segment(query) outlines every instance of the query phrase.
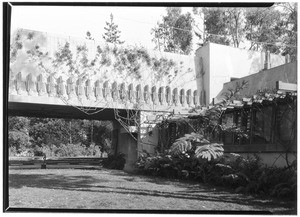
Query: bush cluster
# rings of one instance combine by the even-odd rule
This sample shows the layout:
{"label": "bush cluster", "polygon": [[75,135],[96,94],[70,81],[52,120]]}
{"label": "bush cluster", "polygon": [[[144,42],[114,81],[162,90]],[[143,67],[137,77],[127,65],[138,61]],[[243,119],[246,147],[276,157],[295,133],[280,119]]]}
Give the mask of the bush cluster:
{"label": "bush cluster", "polygon": [[47,157],[73,157],[92,156],[96,156],[100,157],[102,154],[100,150],[99,146],[96,145],[92,143],[89,147],[85,147],[87,146],[80,144],[82,143],[78,143],[76,144],[61,144],[58,146],[52,145],[48,146],[44,145],[41,147],[36,146],[33,150],[32,152],[32,156],[43,156],[45,153]]}
{"label": "bush cluster", "polygon": [[110,169],[114,169],[123,170],[125,163],[126,159],[125,161],[125,155],[123,153],[119,153],[115,155],[112,154],[108,155],[108,157],[107,158],[103,160],[103,167]]}
{"label": "bush cluster", "polygon": [[254,155],[245,157],[233,153],[229,154],[225,154],[219,158],[208,161],[206,159],[191,157],[183,155],[179,156],[174,156],[167,154],[158,154],[154,157],[144,152],[139,158],[136,163],[139,172],[144,174],[170,178],[193,180],[203,183],[207,183],[232,188],[238,193],[251,193],[276,197],[296,199],[296,188],[297,182],[295,170],[290,168],[284,168],[268,167],[262,164],[261,160],[258,155]]}

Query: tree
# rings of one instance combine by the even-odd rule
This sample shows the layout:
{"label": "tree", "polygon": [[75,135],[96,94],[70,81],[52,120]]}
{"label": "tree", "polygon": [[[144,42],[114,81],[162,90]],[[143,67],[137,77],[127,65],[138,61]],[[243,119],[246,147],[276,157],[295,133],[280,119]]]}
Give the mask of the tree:
{"label": "tree", "polygon": [[118,25],[115,24],[113,18],[113,14],[110,14],[110,22],[106,22],[106,27],[103,28],[107,31],[102,36],[105,41],[109,43],[118,44],[122,44],[125,42],[123,41],[119,40],[121,31],[119,30],[118,29]]}
{"label": "tree", "polygon": [[84,127],[86,128],[86,132],[87,140],[89,144],[94,144],[97,146],[99,146],[102,153],[105,152],[109,152],[109,150],[111,147],[110,148],[108,143],[107,145],[107,140],[110,140],[112,131],[112,125],[110,122],[104,121],[97,121],[91,120],[93,121],[84,121]]}
{"label": "tree", "polygon": [[[297,7],[296,3],[278,3],[271,7],[267,8],[248,8],[244,9],[240,8],[194,8],[193,12],[197,15],[204,14],[204,23],[205,27],[204,42],[211,42],[238,47],[242,46],[247,47],[251,50],[261,51],[266,49],[273,53],[285,55],[289,53],[294,61],[296,58],[297,18]],[[202,39],[202,33],[196,32],[196,36]]]}
{"label": "tree", "polygon": [[[244,38],[244,34],[243,30],[244,26],[243,19],[245,10],[241,8],[204,8],[200,9],[194,8],[193,13],[198,14],[203,13],[205,18],[204,22],[205,28],[205,33],[209,33],[206,35],[204,35],[204,42],[212,42],[227,45],[231,45],[235,47],[239,47],[241,42]],[[200,35],[198,32],[197,36],[200,37]]]}
{"label": "tree", "polygon": [[165,10],[167,10],[167,15],[163,17],[162,22],[157,23],[157,26],[152,29],[152,34],[154,34],[154,38],[152,40],[156,45],[156,49],[161,50],[167,52],[179,53],[188,54],[192,51],[192,24],[193,20],[190,13],[182,14],[181,8],[177,7],[169,7]]}
{"label": "tree", "polygon": [[86,33],[86,39],[90,40],[94,40],[94,38],[92,37],[90,32],[88,30]]}
{"label": "tree", "polygon": [[271,8],[250,8],[246,10],[245,19],[246,17],[246,25],[245,29],[246,35],[246,39],[250,41],[251,44],[249,50],[263,50],[267,49],[272,53],[280,53],[279,47],[275,45],[280,38],[282,34],[282,27],[283,23],[281,19],[282,19],[280,12]]}
{"label": "tree", "polygon": [[284,22],[283,29],[285,33],[283,36],[283,41],[285,45],[288,45],[283,48],[283,54],[289,54],[291,57],[292,62],[297,60],[297,9],[297,3],[285,2],[287,3],[277,3],[277,7],[282,8],[283,8],[283,12],[282,13],[284,17]]}
{"label": "tree", "polygon": [[30,149],[31,145],[31,141],[32,139],[29,134],[29,125],[30,121],[28,118],[24,117],[9,117],[8,120],[8,144],[10,148],[11,151],[16,153],[20,153],[24,151],[28,151]]}

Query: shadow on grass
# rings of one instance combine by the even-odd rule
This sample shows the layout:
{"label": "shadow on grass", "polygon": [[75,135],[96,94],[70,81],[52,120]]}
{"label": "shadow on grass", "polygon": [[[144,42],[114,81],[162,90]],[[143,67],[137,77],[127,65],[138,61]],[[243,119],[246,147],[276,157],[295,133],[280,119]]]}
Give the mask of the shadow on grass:
{"label": "shadow on grass", "polygon": [[[127,174],[122,171],[111,171],[108,173],[112,178],[105,176],[105,178],[101,177],[101,173],[97,174],[97,176],[93,175],[70,175],[48,174],[9,174],[9,188],[15,189],[19,189],[23,187],[29,187],[49,189],[56,189],[70,191],[78,191],[102,193],[121,194],[127,195],[129,194],[139,196],[162,197],[167,198],[191,200],[214,202],[231,203],[248,206],[255,210],[270,210],[275,208],[279,208],[279,203],[272,200],[259,200],[253,197],[244,195],[232,194],[229,192],[216,190],[203,185],[187,183],[178,181],[174,182],[168,179],[153,178],[131,174]],[[135,187],[134,182],[139,182],[138,180],[143,182],[156,183],[157,180],[161,180],[158,185],[165,185],[169,187],[171,183],[174,187],[174,191],[160,191],[152,188],[138,189]],[[284,211],[284,214],[296,214],[295,207],[296,206],[289,203],[280,204],[280,207],[289,209],[291,211]],[[118,176],[124,180],[122,185],[118,186],[115,181],[114,176]],[[128,181],[134,185],[127,185],[130,187],[124,187]],[[180,185],[180,189],[176,190],[176,185]]]}
{"label": "shadow on grass", "polygon": [[70,189],[85,188],[91,184],[93,183],[106,182],[110,180],[101,179],[103,180],[96,179],[90,176],[67,176],[63,175],[45,174],[10,174],[9,177],[9,188],[14,188],[16,189],[24,187],[44,188],[49,189],[61,189],[65,190]]}

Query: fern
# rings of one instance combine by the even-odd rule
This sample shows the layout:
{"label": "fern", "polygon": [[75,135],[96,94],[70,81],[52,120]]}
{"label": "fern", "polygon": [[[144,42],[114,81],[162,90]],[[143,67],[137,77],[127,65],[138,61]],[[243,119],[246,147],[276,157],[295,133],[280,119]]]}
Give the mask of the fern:
{"label": "fern", "polygon": [[173,144],[170,149],[170,153],[173,155],[178,155],[185,154],[188,152],[194,151],[194,157],[199,158],[207,159],[209,162],[211,159],[215,159],[223,155],[224,150],[221,144],[214,143],[212,144],[207,140],[205,139],[203,135],[195,133],[190,133],[192,134],[186,134],[182,137],[176,140]]}
{"label": "fern", "polygon": [[212,158],[215,159],[223,155],[224,150],[222,146],[223,146],[222,144],[214,143],[206,145],[198,146],[195,151],[195,156],[196,158],[200,158],[200,157],[208,160],[209,162]]}
{"label": "fern", "polygon": [[190,141],[186,140],[178,140],[171,146],[170,150],[173,155],[178,155],[182,153],[183,154],[192,149],[192,145]]}

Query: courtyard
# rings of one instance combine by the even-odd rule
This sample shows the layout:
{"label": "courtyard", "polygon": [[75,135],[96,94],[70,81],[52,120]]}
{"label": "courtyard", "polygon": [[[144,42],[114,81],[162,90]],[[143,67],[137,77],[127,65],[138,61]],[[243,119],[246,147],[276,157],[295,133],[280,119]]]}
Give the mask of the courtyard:
{"label": "courtyard", "polygon": [[62,209],[91,210],[95,210],[100,212],[124,210],[135,212],[141,210],[150,213],[154,211],[163,212],[193,212],[218,211],[222,212],[231,211],[247,212],[252,211],[268,211],[274,214],[296,214],[296,207],[295,202],[284,200],[265,198],[251,195],[237,194],[233,191],[222,188],[191,182],[175,180],[131,174],[117,170],[109,170],[101,168],[86,168],[70,169],[10,169],[9,174],[9,208],[16,208],[47,209]]}

